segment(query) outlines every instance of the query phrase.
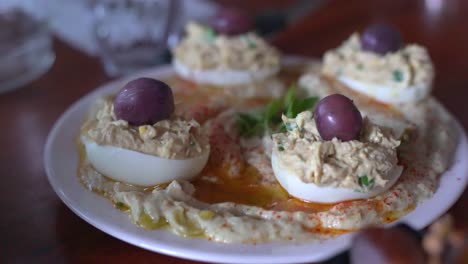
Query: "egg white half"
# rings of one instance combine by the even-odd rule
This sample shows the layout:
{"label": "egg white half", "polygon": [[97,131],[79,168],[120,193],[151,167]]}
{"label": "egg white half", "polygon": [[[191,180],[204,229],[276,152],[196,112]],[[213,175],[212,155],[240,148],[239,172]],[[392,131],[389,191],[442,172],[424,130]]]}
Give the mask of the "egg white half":
{"label": "egg white half", "polygon": [[404,88],[394,88],[358,81],[354,79],[342,76],[336,78],[350,88],[366,95],[372,97],[381,102],[393,104],[413,102],[416,102],[424,98],[430,94],[431,88],[429,84],[420,84]]}
{"label": "egg white half", "polygon": [[187,159],[171,159],[163,158],[119,147],[107,145],[99,145],[93,141],[86,139],[82,139],[88,160],[98,172],[114,180],[141,186],[152,186],[176,180],[187,180],[199,174],[206,164],[209,156],[209,151],[206,151],[199,156]]}
{"label": "egg white half", "polygon": [[282,187],[291,195],[302,200],[319,203],[335,203],[349,200],[366,199],[379,194],[387,190],[397,181],[401,174],[403,169],[401,166],[397,166],[390,174],[391,175],[387,184],[383,187],[376,187],[368,192],[361,192],[352,190],[345,188],[316,186],[316,184],[303,182],[297,175],[278,165],[278,159],[276,154],[274,151],[271,158],[273,170],[276,178]]}
{"label": "egg white half", "polygon": [[273,67],[269,69],[265,69],[252,71],[246,70],[192,70],[178,60],[174,60],[173,63],[174,68],[178,75],[182,76],[182,77],[193,81],[197,83],[205,84],[209,84],[217,86],[230,86],[246,84],[254,82],[262,81],[272,76],[279,72],[280,68],[278,67]]}

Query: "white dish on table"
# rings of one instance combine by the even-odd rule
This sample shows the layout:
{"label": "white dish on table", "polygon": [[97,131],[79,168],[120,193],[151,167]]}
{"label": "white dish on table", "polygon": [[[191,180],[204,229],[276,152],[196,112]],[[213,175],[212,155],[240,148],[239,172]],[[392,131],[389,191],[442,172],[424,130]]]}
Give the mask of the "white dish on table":
{"label": "white dish on table", "polygon": [[[350,246],[353,234],[350,233],[320,242],[314,241],[304,243],[282,242],[259,244],[223,244],[200,239],[179,237],[166,230],[147,231],[134,225],[127,214],[113,207],[109,200],[86,189],[80,182],[76,174],[78,163],[78,153],[76,142],[80,127],[86,117],[91,103],[102,96],[114,93],[120,89],[128,80],[138,77],[164,78],[175,74],[171,66],[162,66],[111,82],[98,88],[76,102],[57,120],[48,137],[44,154],[44,164],[50,184],[61,199],[76,214],[95,227],[123,241],[148,250],[176,257],[209,262],[232,263],[298,263],[324,260],[346,249]],[[433,197],[427,200],[418,206],[411,212],[392,224],[404,222],[417,229],[422,229],[439,217],[455,203],[463,191],[468,182],[468,141],[462,127],[457,123],[460,137],[452,163],[448,170],[441,176],[439,186]]]}

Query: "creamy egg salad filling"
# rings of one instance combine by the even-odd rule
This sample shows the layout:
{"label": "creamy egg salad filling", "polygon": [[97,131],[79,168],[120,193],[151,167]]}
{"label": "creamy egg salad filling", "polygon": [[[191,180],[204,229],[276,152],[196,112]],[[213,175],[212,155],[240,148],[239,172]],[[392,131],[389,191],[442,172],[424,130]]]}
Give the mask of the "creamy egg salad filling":
{"label": "creamy egg salad filling", "polygon": [[111,145],[144,153],[170,159],[184,159],[198,156],[210,149],[207,137],[203,134],[199,123],[194,120],[187,121],[175,116],[167,120],[162,120],[152,125],[132,126],[125,120],[117,120],[114,113],[112,100],[106,99],[96,114],[96,118],[91,120],[85,125],[86,133],[83,134],[84,137],[95,142],[100,145]]}
{"label": "creamy egg salad filling", "polygon": [[97,112],[95,118],[90,119],[82,128],[81,141],[84,145],[87,157],[96,170],[111,178],[133,184],[145,186],[163,183],[175,179],[188,179],[201,171],[206,163],[209,155],[210,148],[208,138],[202,133],[200,125],[194,120],[188,121],[175,117],[157,122],[152,125],[133,126],[124,120],[118,120],[114,113],[114,107],[111,99],[107,98],[102,102],[101,107]]}
{"label": "creamy egg salad filling", "polygon": [[[278,180],[288,191],[292,195],[302,199],[317,202],[335,202],[372,196],[389,188],[398,178],[402,171],[402,167],[398,165],[397,148],[401,143],[390,132],[372,123],[365,117],[360,139],[343,142],[336,138],[328,141],[322,140],[319,134],[311,111],[304,111],[295,118],[282,117],[287,132],[272,135],[273,145],[272,165]],[[334,187],[323,189],[319,187]]]}
{"label": "creamy egg salad filling", "polygon": [[433,66],[429,55],[427,51],[424,47],[418,45],[412,44],[407,45],[395,52],[390,52],[384,55],[380,55],[375,53],[362,50],[359,33],[354,33],[341,45],[337,48],[326,52],[323,59],[323,64],[322,73],[335,78],[346,84],[350,88],[386,103],[396,103],[418,101],[426,97],[430,94],[432,82],[434,75]]}
{"label": "creamy egg salad filling", "polygon": [[197,82],[218,85],[233,85],[263,80],[276,74],[280,68],[280,57],[278,51],[253,32],[232,36],[216,34],[211,28],[191,21],[186,28],[186,36],[181,42],[173,51],[174,57],[173,65],[178,74],[185,78],[193,80]]}

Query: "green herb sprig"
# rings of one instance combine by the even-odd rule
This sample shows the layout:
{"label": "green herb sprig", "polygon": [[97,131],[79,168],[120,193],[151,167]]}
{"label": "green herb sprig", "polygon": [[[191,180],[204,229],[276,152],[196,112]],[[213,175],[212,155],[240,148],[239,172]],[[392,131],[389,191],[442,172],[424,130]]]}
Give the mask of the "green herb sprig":
{"label": "green herb sprig", "polygon": [[368,180],[370,179],[366,176],[368,175],[366,175],[359,177],[359,181],[358,179],[359,184],[364,191],[368,191],[369,189],[373,187],[374,183],[374,179]]}
{"label": "green herb sprig", "polygon": [[303,99],[296,98],[296,88],[293,84],[289,88],[285,96],[280,100],[276,99],[271,101],[263,108],[251,113],[238,113],[237,123],[240,135],[243,137],[250,137],[262,135],[266,133],[270,133],[285,129],[284,125],[281,125],[281,113],[283,113],[289,118],[295,118],[300,113],[310,109],[314,106],[318,99],[317,97],[310,97]]}
{"label": "green herb sprig", "polygon": [[393,80],[396,82],[402,82],[404,78],[403,77],[403,72],[399,70],[395,70],[392,72],[393,78]]}

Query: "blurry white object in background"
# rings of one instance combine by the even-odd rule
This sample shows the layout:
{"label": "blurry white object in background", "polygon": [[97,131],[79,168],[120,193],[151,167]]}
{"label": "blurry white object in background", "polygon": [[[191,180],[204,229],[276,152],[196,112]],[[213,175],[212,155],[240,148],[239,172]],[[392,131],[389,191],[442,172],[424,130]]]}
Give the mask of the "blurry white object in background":
{"label": "blurry white object in background", "polygon": [[93,0],[91,4],[94,16],[94,33],[98,44],[99,52],[103,65],[107,73],[112,76],[127,74],[163,63],[167,49],[168,41],[168,36],[174,24],[180,4],[179,0]]}
{"label": "blurry white object in background", "polygon": [[[88,0],[0,0],[0,9],[6,7],[17,6],[21,7],[35,15],[42,17],[47,17],[52,31],[62,40],[76,48],[90,55],[98,55],[98,46],[93,35],[93,14]],[[198,20],[211,15],[215,12],[217,6],[211,2],[206,0],[181,0],[182,5],[177,15],[177,22],[175,20],[174,31],[181,31],[186,22],[192,19]],[[169,40],[174,39],[174,35],[171,35]]]}
{"label": "blurry white object in background", "polygon": [[0,9],[0,93],[16,89],[37,78],[49,70],[53,63],[55,58],[51,43],[51,39],[47,25],[39,16],[33,17],[22,10],[15,8],[5,8]]}

